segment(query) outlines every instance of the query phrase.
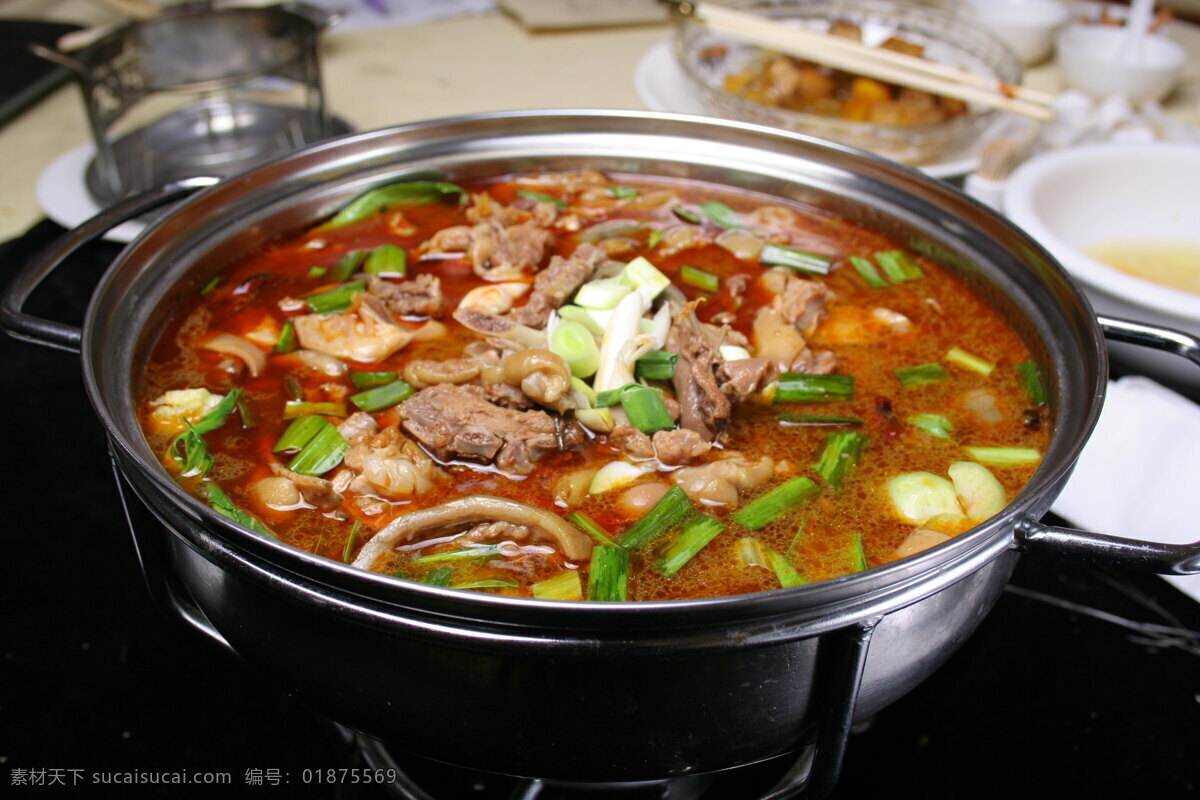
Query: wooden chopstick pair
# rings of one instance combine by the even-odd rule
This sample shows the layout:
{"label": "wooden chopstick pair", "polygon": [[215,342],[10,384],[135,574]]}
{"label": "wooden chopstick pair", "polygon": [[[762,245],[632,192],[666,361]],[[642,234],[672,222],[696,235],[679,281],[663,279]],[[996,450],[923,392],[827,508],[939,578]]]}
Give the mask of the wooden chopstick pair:
{"label": "wooden chopstick pair", "polygon": [[943,96],[983,105],[1045,121],[1054,120],[1053,95],[1007,83],[963,70],[894,51],[866,45],[850,39],[813,30],[795,27],[754,14],[711,3],[681,2],[676,7],[679,13],[692,16],[715,31],[777,51],[855,73]]}

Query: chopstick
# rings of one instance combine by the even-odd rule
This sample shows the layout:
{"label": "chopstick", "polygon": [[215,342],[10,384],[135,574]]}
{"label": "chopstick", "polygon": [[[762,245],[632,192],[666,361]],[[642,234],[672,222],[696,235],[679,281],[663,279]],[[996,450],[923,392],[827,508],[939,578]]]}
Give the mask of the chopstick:
{"label": "chopstick", "polygon": [[813,30],[793,27],[753,14],[710,3],[682,2],[677,7],[680,13],[693,16],[713,30],[784,53],[885,81],[1046,121],[1054,119],[1052,95],[894,51],[870,46],[845,38]]}

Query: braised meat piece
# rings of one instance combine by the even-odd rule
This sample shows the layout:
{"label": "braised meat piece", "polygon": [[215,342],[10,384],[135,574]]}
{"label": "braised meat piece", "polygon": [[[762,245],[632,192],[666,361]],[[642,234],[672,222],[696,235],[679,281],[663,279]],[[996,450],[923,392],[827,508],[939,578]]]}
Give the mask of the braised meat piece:
{"label": "braised meat piece", "polygon": [[561,421],[542,411],[519,411],[497,406],[485,399],[478,387],[441,384],[424,389],[398,405],[397,410],[403,428],[438,459],[445,462],[460,459],[494,465],[506,472],[523,475],[532,472],[537,461],[549,454],[576,446],[584,441],[585,435],[575,423]]}
{"label": "braised meat piece", "polygon": [[598,266],[605,260],[605,250],[586,243],[579,246],[569,258],[554,255],[547,268],[538,273],[533,285],[533,291],[526,303],[508,314],[508,318],[518,323],[535,328],[543,327],[551,314],[586,281],[590,279]]}
{"label": "braised meat piece", "polygon": [[721,391],[716,378],[716,370],[723,360],[719,352],[720,340],[714,340],[711,328],[702,324],[696,317],[693,309],[689,307],[675,319],[667,339],[666,350],[679,354],[673,379],[675,396],[680,405],[680,427],[694,431],[706,441],[714,441],[727,425],[732,411],[730,402]]}
{"label": "braised meat piece", "polygon": [[438,316],[442,310],[444,303],[443,295],[438,277],[426,274],[416,276],[413,280],[396,283],[377,277],[370,278],[368,282],[368,292],[381,300],[390,312],[397,317],[419,316],[434,317]]}

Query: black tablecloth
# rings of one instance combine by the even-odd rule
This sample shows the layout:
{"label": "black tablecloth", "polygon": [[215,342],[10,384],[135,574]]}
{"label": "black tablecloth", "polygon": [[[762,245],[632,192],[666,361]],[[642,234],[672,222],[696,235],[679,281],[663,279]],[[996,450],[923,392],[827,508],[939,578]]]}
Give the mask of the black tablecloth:
{"label": "black tablecloth", "polygon": [[[152,606],[144,589],[115,491],[102,430],[83,392],[78,357],[0,337],[0,363],[4,364],[3,441],[5,509],[3,568],[3,657],[0,678],[0,783],[7,797],[72,796],[332,797],[336,791],[327,784],[304,783],[302,771],[349,766],[339,738],[323,720],[294,702],[236,658]],[[1011,587],[974,637],[942,669],[852,737],[837,797],[1193,797],[1200,793],[1200,654],[1145,636],[1098,615],[1200,630],[1200,605],[1160,579],[1029,556],[1021,561]],[[52,278],[30,309],[63,321],[79,321],[92,283],[120,248],[98,242]],[[437,797],[509,797],[512,781],[415,763],[411,769]],[[231,784],[221,787],[93,784],[107,773],[179,772],[228,772]],[[6,282],[26,258],[62,231],[44,222],[19,239],[0,245],[0,280]],[[707,798],[752,797],[778,769],[773,765],[724,776]],[[503,719],[480,739],[503,734]]]}

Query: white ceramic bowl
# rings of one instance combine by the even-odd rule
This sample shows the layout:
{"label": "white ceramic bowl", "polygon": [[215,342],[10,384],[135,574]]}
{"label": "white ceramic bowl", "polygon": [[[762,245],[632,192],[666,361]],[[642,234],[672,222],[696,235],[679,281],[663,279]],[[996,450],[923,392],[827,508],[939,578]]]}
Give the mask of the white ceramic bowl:
{"label": "white ceramic bowl", "polygon": [[1068,8],[1056,0],[968,0],[968,10],[985,28],[1008,45],[1026,65],[1036,64],[1046,59],[1053,51],[1056,32],[1066,23],[1070,15]]}
{"label": "white ceramic bowl", "polygon": [[1121,94],[1135,104],[1163,99],[1174,86],[1188,58],[1187,50],[1164,35],[1143,35],[1133,53],[1125,53],[1128,35],[1123,27],[1082,24],[1073,24],[1061,29],[1056,38],[1057,53],[1064,80],[1068,86],[1097,98]]}
{"label": "white ceramic bowl", "polygon": [[[1110,144],[1079,147],[1037,156],[1018,168],[1006,183],[1004,213],[1048,249],[1081,284],[1098,313],[1140,321],[1200,335],[1200,294],[1172,288],[1108,267],[1083,251],[1101,243],[1135,240],[1189,242],[1200,259],[1200,146],[1174,143]],[[1127,345],[1112,344],[1114,358],[1164,382],[1200,390],[1200,370],[1176,356]]]}

